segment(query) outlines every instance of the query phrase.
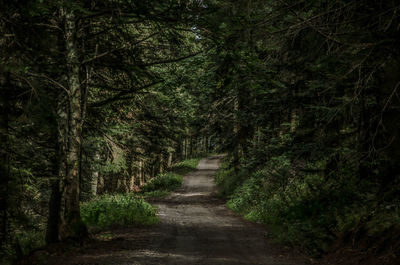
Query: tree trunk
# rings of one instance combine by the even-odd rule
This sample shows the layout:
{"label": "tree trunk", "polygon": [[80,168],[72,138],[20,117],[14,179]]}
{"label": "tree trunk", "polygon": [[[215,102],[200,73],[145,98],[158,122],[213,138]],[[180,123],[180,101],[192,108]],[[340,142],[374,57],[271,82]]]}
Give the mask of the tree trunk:
{"label": "tree trunk", "polygon": [[8,116],[9,104],[7,92],[7,89],[9,81],[9,73],[6,73],[4,77],[1,81],[0,102],[1,111],[0,122],[0,174],[0,229],[0,249],[6,241],[8,236],[8,204],[9,198],[8,189],[10,177],[9,157],[8,142],[8,129],[9,125]]}
{"label": "tree trunk", "polygon": [[52,185],[52,189],[51,196],[49,202],[49,213],[47,221],[46,234],[45,239],[47,244],[57,242],[59,239],[60,209],[61,198],[60,187],[60,180],[59,178],[61,171],[66,172],[60,167],[62,162],[60,161],[62,160],[60,156],[62,155],[61,151],[61,147],[58,139],[56,139],[54,149],[55,150],[53,162],[53,174],[56,178]]}
{"label": "tree trunk", "polygon": [[183,159],[187,159],[187,139],[185,138],[183,142],[183,150],[184,154]]}
{"label": "tree trunk", "polygon": [[240,159],[239,155],[240,135],[239,133],[240,129],[240,124],[238,112],[239,110],[239,101],[237,96],[234,101],[234,106],[235,118],[234,122],[233,131],[235,136],[235,140],[233,154],[233,164],[235,172],[238,172],[240,169]]}
{"label": "tree trunk", "polygon": [[193,155],[193,138],[194,137],[190,136],[189,145],[189,157],[191,158]]}
{"label": "tree trunk", "polygon": [[132,151],[128,150],[126,156],[127,174],[127,180],[128,192],[134,190],[134,182],[135,180],[133,167],[134,165],[133,159],[134,160]]}
{"label": "tree trunk", "polygon": [[[97,195],[98,186],[99,176],[99,171],[96,169],[97,170],[93,171],[91,181],[91,193],[93,196]],[[96,150],[95,153],[94,158],[95,156],[95,160],[97,163],[100,159],[100,155],[98,150]]]}
{"label": "tree trunk", "polygon": [[393,185],[396,178],[400,173],[400,118],[399,120],[400,112],[400,100],[398,96],[400,89],[400,79],[399,75],[400,67],[400,55],[387,62],[383,70],[380,94],[385,97],[381,113],[382,133],[385,137],[382,137],[382,143],[378,143],[381,142],[377,140],[373,141],[386,147],[381,147],[381,152],[386,156],[388,160],[392,161],[392,165],[390,167],[390,173],[387,173],[387,176],[383,176],[382,179],[383,186],[389,185]]}
{"label": "tree trunk", "polygon": [[60,212],[59,239],[64,240],[70,238],[80,238],[87,235],[87,230],[80,217],[79,192],[79,165],[80,151],[82,139],[81,98],[81,90],[79,78],[79,62],[78,58],[76,40],[75,41],[76,27],[74,11],[67,8],[64,9],[65,23],[65,35],[67,54],[66,60],[67,64],[68,88],[68,110],[67,121],[68,133],[65,139],[67,141],[66,158],[66,173],[61,175],[61,199]]}
{"label": "tree trunk", "polygon": [[176,150],[175,150],[178,160],[181,160],[182,156],[182,146],[180,138],[178,141]]}
{"label": "tree trunk", "polygon": [[138,184],[141,188],[142,185],[144,185],[143,180],[143,162],[141,159],[138,164],[139,164],[138,167]]}
{"label": "tree trunk", "polygon": [[164,159],[163,154],[160,154],[159,157],[159,172],[161,175],[164,171]]}
{"label": "tree trunk", "polygon": [[172,164],[173,154],[172,152],[169,152],[168,161],[167,167],[170,168]]}

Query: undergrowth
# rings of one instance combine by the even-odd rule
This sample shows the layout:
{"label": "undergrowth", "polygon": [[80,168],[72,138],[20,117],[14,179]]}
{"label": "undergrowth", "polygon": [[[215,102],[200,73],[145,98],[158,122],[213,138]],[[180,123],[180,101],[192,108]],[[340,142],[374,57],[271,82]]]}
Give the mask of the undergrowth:
{"label": "undergrowth", "polygon": [[199,158],[193,158],[182,161],[173,165],[170,170],[172,172],[179,175],[184,175],[190,172],[191,171],[195,170],[198,164],[201,159],[201,157],[197,157]]}
{"label": "undergrowth", "polygon": [[172,191],[176,190],[178,188],[182,186],[183,176],[191,171],[195,170],[201,158],[191,158],[193,159],[188,159],[178,163],[172,166],[169,172],[164,173],[160,174],[149,181],[141,188],[141,192],[145,198],[153,197],[160,197],[168,195]]}
{"label": "undergrowth", "polygon": [[[196,168],[201,158],[193,158],[174,164],[168,172],[159,175],[152,179],[143,186],[141,194],[107,194],[98,196],[94,199],[86,202],[81,203],[81,217],[85,225],[92,229],[90,230],[103,229],[120,225],[149,225],[157,223],[159,221],[156,215],[157,209],[142,198],[165,196],[182,185],[182,179],[183,175],[188,173]],[[45,245],[45,227],[16,232],[14,244],[2,249],[0,253],[0,264],[4,261],[1,257],[4,256],[13,258],[27,255],[32,251]]]}
{"label": "undergrowth", "polygon": [[0,249],[0,265],[12,264],[16,259],[29,254],[34,250],[44,246],[45,244],[45,232],[42,226],[39,228],[32,228],[24,230],[20,230],[16,231],[14,238],[11,244],[5,245]]}
{"label": "undergrowth", "polygon": [[362,236],[372,241],[376,238],[381,238],[383,234],[389,231],[399,231],[400,223],[400,216],[399,203],[395,201],[387,202],[379,201],[374,192],[373,186],[366,181],[360,181],[359,177],[352,171],[344,166],[333,174],[329,175],[317,169],[325,166],[323,161],[318,161],[306,166],[314,169],[309,171],[296,171],[294,164],[290,159],[283,155],[274,157],[255,170],[251,170],[245,167],[236,173],[228,160],[224,162],[216,177],[220,195],[226,198],[228,207],[240,214],[249,220],[267,225],[272,238],[280,242],[301,247],[310,254],[317,256],[328,251],[334,242],[344,238],[344,235],[351,235],[349,241],[353,242],[360,239],[360,231],[364,232]]}
{"label": "undergrowth", "polygon": [[170,172],[162,174],[161,174],[155,177],[149,181],[142,187],[142,191],[146,193],[151,192],[154,194],[162,194],[165,192],[172,191],[181,186],[182,182],[182,175],[180,175]]}
{"label": "undergrowth", "polygon": [[87,202],[81,204],[81,216],[84,223],[88,226],[92,226],[101,228],[105,228],[116,225],[149,225],[157,223],[158,219],[156,215],[156,208],[143,200],[143,199],[131,194],[119,194],[115,195],[102,195],[91,201]]}

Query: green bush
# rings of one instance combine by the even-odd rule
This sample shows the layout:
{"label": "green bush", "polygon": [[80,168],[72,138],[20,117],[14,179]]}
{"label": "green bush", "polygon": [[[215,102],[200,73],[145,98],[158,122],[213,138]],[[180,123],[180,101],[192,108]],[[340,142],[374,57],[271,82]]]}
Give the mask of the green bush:
{"label": "green bush", "polygon": [[145,192],[153,192],[158,190],[161,191],[172,191],[181,186],[182,184],[182,177],[183,176],[169,172],[167,173],[158,175],[149,181],[142,187],[142,191]]}
{"label": "green bush", "polygon": [[175,173],[179,175],[184,175],[190,172],[191,171],[195,170],[201,158],[191,158],[193,159],[188,159],[180,162],[172,166],[171,170],[170,171]]}
{"label": "green bush", "polygon": [[243,176],[246,174],[235,174],[234,169],[230,167],[229,163],[227,162],[223,162],[221,166],[216,175],[215,180],[218,186],[219,190],[218,192],[219,196],[227,198],[234,193],[235,189],[243,182]]}
{"label": "green bush", "polygon": [[251,221],[267,224],[270,228],[270,234],[278,241],[294,245],[301,246],[315,256],[330,249],[330,244],[342,234],[354,231],[358,231],[360,227],[366,227],[369,236],[378,235],[400,221],[398,208],[394,203],[374,206],[375,211],[368,207],[373,205],[368,202],[376,200],[364,190],[370,190],[369,186],[362,186],[356,174],[348,168],[344,166],[332,175],[318,169],[325,166],[322,160],[307,166],[313,170],[309,172],[294,171],[290,160],[284,156],[274,156],[257,170],[251,170],[244,168],[237,173],[225,162],[217,174],[216,179],[221,195],[228,197],[227,206]]}
{"label": "green bush", "polygon": [[10,239],[9,244],[4,244],[0,250],[0,265],[4,265],[13,264],[17,259],[29,254],[33,251],[44,246],[45,244],[45,232],[42,227],[37,227],[35,228],[28,229],[21,231],[15,231],[12,241]]}
{"label": "green bush", "polygon": [[148,225],[157,223],[158,219],[156,216],[156,208],[142,199],[130,194],[120,194],[116,195],[106,195],[100,196],[93,200],[81,204],[81,216],[84,223],[88,226],[94,226],[104,228],[116,225]]}
{"label": "green bush", "polygon": [[16,234],[16,239],[20,249],[22,253],[20,254],[25,255],[29,254],[32,250],[36,249],[45,245],[45,235],[44,231],[32,230],[28,230]]}
{"label": "green bush", "polygon": [[144,197],[160,197],[168,195],[172,191],[176,190],[178,188],[182,186],[183,176],[191,171],[195,170],[201,158],[194,158],[192,159],[185,160],[174,165],[170,170],[170,172],[160,174],[149,181],[140,189]]}

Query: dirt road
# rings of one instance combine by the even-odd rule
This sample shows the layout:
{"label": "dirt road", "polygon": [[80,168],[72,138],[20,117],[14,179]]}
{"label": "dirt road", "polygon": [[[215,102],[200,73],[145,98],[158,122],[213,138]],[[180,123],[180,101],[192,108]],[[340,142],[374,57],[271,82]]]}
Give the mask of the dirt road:
{"label": "dirt road", "polygon": [[291,265],[306,264],[302,259],[290,254],[267,243],[265,229],[261,226],[246,221],[225,207],[224,202],[216,197],[216,187],[214,183],[214,176],[220,164],[221,156],[214,156],[200,160],[197,170],[185,176],[182,188],[166,198],[158,199],[153,203],[159,207],[160,224],[149,228],[125,228],[111,231],[109,238],[103,235],[103,240],[97,241],[80,252],[58,260],[56,264],[108,265],[110,264],[127,265],[155,264],[210,265],[265,264],[272,265]]}

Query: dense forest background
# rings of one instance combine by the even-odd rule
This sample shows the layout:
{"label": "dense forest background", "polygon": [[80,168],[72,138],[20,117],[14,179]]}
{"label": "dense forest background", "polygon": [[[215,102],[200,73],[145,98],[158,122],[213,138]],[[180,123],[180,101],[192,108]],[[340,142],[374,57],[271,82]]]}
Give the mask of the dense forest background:
{"label": "dense forest background", "polygon": [[400,34],[399,1],[315,0],[237,0],[93,1],[62,1],[25,0],[1,2],[0,19],[0,176],[0,240],[3,258],[18,257],[43,244],[86,237],[86,224],[82,221],[80,205],[102,194],[138,192],[144,184],[179,161],[208,152],[225,152],[229,155],[217,177],[221,195],[227,198],[229,207],[251,220],[267,224],[275,238],[303,249],[313,255],[326,254],[334,243],[365,248],[392,258],[399,251],[400,221],[399,207],[400,173]]}

